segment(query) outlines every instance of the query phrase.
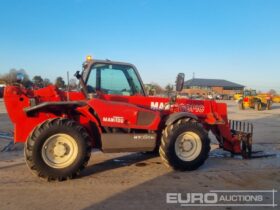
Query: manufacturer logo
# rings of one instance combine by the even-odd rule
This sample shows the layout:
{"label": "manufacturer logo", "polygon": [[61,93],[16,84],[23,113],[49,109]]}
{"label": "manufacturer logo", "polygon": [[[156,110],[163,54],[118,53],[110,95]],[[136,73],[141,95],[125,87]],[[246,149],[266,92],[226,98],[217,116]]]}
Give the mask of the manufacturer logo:
{"label": "manufacturer logo", "polygon": [[247,207],[251,206],[255,207],[260,206],[272,207],[276,207],[277,205],[275,202],[275,196],[276,190],[211,190],[206,193],[166,193],[166,204],[175,204],[179,205],[183,207],[192,206],[222,206],[226,207],[233,206],[247,206]]}
{"label": "manufacturer logo", "polygon": [[170,109],[170,105],[168,103],[158,102],[151,102],[151,107],[150,105],[151,109],[156,110],[169,110]]}
{"label": "manufacturer logo", "polygon": [[107,122],[118,123],[124,123],[124,118],[119,116],[114,116],[112,117],[104,117],[102,118],[103,122]]}
{"label": "manufacturer logo", "polygon": [[[188,112],[197,113],[203,113],[205,110],[205,106],[201,104],[184,104],[182,103],[178,106],[180,106],[180,110]],[[151,102],[151,106],[150,104],[151,109],[156,110],[168,110],[170,109],[172,105],[171,106],[167,103],[161,102]]]}
{"label": "manufacturer logo", "polygon": [[205,110],[205,106],[203,105],[189,104],[184,105],[186,106],[186,110],[189,112],[203,113]]}

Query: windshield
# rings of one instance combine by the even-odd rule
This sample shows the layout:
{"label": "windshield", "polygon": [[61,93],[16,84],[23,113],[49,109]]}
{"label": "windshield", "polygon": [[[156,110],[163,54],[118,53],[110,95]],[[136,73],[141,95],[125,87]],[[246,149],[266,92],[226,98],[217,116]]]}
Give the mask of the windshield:
{"label": "windshield", "polygon": [[92,93],[96,91],[100,91],[106,94],[115,95],[123,95],[130,96],[138,94],[145,95],[142,88],[141,83],[135,71],[132,66],[127,65],[113,64],[107,64],[97,63],[92,65],[89,75],[86,82],[88,93]]}
{"label": "windshield", "polygon": [[257,95],[255,90],[245,90],[244,92],[244,96],[256,96]]}
{"label": "windshield", "polygon": [[251,93],[252,96],[256,96],[257,95],[256,90],[252,90]]}

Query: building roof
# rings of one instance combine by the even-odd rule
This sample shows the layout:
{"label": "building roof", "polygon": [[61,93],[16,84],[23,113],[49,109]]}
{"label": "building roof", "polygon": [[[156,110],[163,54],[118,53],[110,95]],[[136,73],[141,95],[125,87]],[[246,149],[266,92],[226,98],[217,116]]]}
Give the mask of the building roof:
{"label": "building roof", "polygon": [[244,88],[245,86],[235,83],[226,80],[218,79],[209,79],[193,78],[193,79],[186,81],[185,80],[184,86],[196,86],[219,87],[223,87],[240,88]]}

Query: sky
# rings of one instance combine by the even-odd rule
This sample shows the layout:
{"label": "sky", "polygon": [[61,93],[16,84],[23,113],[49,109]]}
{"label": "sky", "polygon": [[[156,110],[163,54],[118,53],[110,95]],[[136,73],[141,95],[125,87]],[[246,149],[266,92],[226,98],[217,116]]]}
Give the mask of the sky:
{"label": "sky", "polygon": [[65,76],[68,70],[72,75],[77,70],[81,70],[81,65],[87,55],[91,55],[97,59],[106,59],[129,62],[136,65],[145,83],[155,82],[163,86],[169,83],[174,83],[177,73],[181,72],[185,73],[187,79],[193,78],[193,72],[196,78],[205,78],[224,79],[244,85],[250,88],[266,91],[270,89],[280,90],[280,1],[276,0],[0,0],[0,74],[4,74],[12,68],[25,69],[31,78],[35,75],[41,75],[52,80],[59,76]]}

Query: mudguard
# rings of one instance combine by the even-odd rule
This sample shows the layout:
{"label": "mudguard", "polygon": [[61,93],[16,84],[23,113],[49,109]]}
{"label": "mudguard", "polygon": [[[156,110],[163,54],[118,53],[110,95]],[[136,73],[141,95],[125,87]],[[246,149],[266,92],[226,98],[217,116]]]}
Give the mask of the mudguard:
{"label": "mudguard", "polygon": [[189,118],[193,119],[198,120],[198,117],[195,115],[191,113],[187,112],[178,112],[176,113],[170,114],[167,118],[165,124],[167,126],[172,124],[176,121],[182,118]]}

